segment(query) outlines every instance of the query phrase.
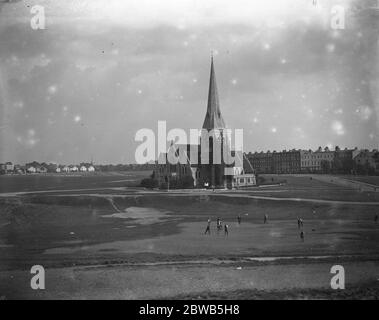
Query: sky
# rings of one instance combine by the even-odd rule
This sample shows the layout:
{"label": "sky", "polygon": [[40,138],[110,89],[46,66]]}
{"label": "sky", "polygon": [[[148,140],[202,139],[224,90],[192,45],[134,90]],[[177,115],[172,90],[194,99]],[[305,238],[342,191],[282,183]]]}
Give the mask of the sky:
{"label": "sky", "polygon": [[[379,3],[375,0],[126,0],[0,1],[0,162],[10,161],[21,164],[35,160],[40,162],[75,163],[93,161],[97,163],[134,163],[136,149],[140,143],[134,140],[138,129],[148,128],[156,132],[158,121],[166,121],[168,130],[172,128],[201,128],[206,110],[211,52],[213,52],[221,110],[228,127],[244,130],[244,151],[249,152],[298,148],[315,150],[320,146],[339,147],[379,148],[379,25]],[[42,31],[31,28],[32,7],[38,4],[45,9],[46,25]],[[331,27],[332,10],[337,5],[345,10],[345,28],[337,31]]]}

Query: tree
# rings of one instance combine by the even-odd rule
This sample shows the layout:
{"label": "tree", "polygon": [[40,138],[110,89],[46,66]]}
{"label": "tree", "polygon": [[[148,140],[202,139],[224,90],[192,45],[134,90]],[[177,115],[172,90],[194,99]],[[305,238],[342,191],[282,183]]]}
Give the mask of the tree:
{"label": "tree", "polygon": [[331,169],[331,165],[329,161],[325,160],[322,160],[321,163],[321,169],[322,173],[330,173]]}
{"label": "tree", "polygon": [[182,178],[182,187],[185,188],[193,188],[194,186],[194,180],[192,176],[186,176]]}
{"label": "tree", "polygon": [[335,158],[333,161],[332,168],[333,173],[340,173],[342,170],[342,162],[339,158]]}
{"label": "tree", "polygon": [[[49,164],[48,164],[44,167],[46,168],[48,172],[56,172],[56,170],[58,166],[59,165],[51,163]],[[43,163],[42,166],[44,166]]]}

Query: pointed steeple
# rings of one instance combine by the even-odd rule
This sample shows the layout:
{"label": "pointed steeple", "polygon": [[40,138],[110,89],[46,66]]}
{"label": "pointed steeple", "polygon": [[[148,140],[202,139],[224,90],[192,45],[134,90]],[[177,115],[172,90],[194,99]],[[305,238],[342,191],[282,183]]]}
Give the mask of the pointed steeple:
{"label": "pointed steeple", "polygon": [[211,130],[214,129],[222,129],[226,128],[226,126],[220,110],[219,100],[216,82],[213,59],[213,54],[211,60],[211,65],[210,78],[208,98],[207,111],[203,125],[203,129]]}

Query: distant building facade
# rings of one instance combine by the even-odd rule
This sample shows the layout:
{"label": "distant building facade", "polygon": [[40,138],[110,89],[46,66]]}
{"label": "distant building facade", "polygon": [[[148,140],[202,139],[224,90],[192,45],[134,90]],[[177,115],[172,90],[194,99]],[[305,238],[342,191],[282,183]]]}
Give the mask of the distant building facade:
{"label": "distant building facade", "polygon": [[335,152],[330,150],[327,146],[324,150],[320,147],[316,151],[308,150],[309,151],[303,150],[301,152],[301,172],[305,173],[310,172],[322,172],[327,173],[332,170],[335,157]]}
{"label": "distant building facade", "polygon": [[257,153],[259,152],[245,154],[249,162],[252,166],[256,172],[257,174],[268,173],[272,173],[274,172],[273,159],[273,155],[270,151],[266,152],[261,151],[263,152]]}
{"label": "distant building facade", "polygon": [[287,151],[285,150],[281,152],[272,151],[262,152],[249,153],[246,156],[253,167],[256,171],[256,173],[262,173],[289,174],[300,173],[301,169],[301,154],[300,150],[295,150]]}
{"label": "distant building facade", "polygon": [[373,151],[365,150],[359,150],[356,154],[354,158],[355,169],[355,173],[360,174],[379,174],[379,151],[377,150],[371,150]]}
{"label": "distant building facade", "polygon": [[341,149],[337,146],[334,150],[330,150],[327,146],[323,150],[320,146],[317,150],[293,150],[287,151],[285,150],[281,152],[273,151],[249,153],[246,156],[258,174],[285,174],[314,173],[341,173],[349,174],[354,173],[357,166],[362,170],[362,166],[366,168],[364,172],[368,171],[378,173],[377,167],[379,159],[379,155],[378,151],[364,151],[356,149]]}
{"label": "distant building facade", "polygon": [[281,174],[283,174],[288,173],[286,174],[296,173],[300,172],[301,168],[301,155],[300,150],[296,150],[288,151],[285,150],[281,152],[277,152],[273,153],[273,165],[274,173]]}

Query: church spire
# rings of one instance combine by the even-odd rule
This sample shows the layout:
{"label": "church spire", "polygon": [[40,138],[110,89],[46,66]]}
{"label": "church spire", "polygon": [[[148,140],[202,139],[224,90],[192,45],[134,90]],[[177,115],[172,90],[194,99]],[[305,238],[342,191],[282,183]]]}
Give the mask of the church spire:
{"label": "church spire", "polygon": [[215,73],[214,68],[213,57],[213,53],[211,56],[211,65],[210,78],[208,98],[207,111],[203,125],[203,129],[211,130],[214,129],[224,129],[226,126],[220,111],[219,99],[217,89]]}

